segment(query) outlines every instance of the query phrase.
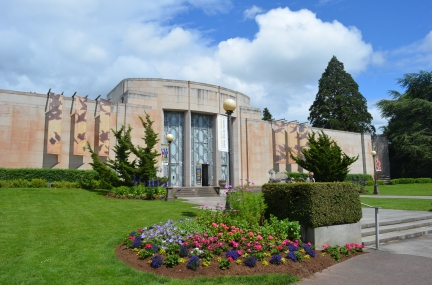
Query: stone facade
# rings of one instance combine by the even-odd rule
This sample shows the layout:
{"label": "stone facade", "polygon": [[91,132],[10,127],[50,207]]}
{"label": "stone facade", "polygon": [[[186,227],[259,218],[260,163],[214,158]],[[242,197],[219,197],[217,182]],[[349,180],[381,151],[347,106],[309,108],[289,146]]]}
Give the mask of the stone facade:
{"label": "stone facade", "polygon": [[[238,106],[232,115],[233,136],[232,141],[234,176],[234,184],[238,185],[248,180],[259,186],[268,181],[270,168],[280,172],[288,171],[303,172],[288,155],[290,151],[297,155],[301,149],[307,147],[307,133],[318,130],[307,125],[294,122],[277,121],[269,122],[261,120],[261,109],[250,107],[250,98],[242,93],[217,86],[188,81],[156,79],[124,79],[105,97],[110,103],[109,109],[103,115],[109,116],[109,127],[118,131],[123,125],[132,127],[132,143],[143,145],[142,137],[144,133],[139,117],[145,117],[146,112],[154,122],[153,127],[159,135],[158,151],[166,144],[165,137],[168,132],[178,132],[172,145],[174,161],[175,186],[197,186],[199,182],[195,176],[198,166],[208,176],[207,185],[217,185],[218,179],[227,178],[227,155],[217,150],[216,117],[220,114],[224,114],[223,101],[229,98],[235,100]],[[50,95],[0,90],[0,138],[2,145],[0,152],[0,167],[21,168],[21,167],[90,169],[91,157],[89,151],[79,156],[75,147],[77,132],[77,121],[76,101],[78,96],[74,98],[62,96],[61,127],[59,154],[48,153],[49,136],[48,132]],[[359,156],[359,160],[351,166],[351,173],[373,174],[372,145],[370,134],[351,133],[332,130],[323,130],[350,156]],[[95,150],[101,147],[101,128],[107,128],[100,123],[101,101],[86,100],[87,110],[85,124],[85,138]],[[114,136],[110,133],[105,144],[113,147],[116,143]],[[160,175],[166,175],[168,167],[159,161]],[[102,161],[107,158],[100,152]],[[114,158],[112,150],[107,155]]]}

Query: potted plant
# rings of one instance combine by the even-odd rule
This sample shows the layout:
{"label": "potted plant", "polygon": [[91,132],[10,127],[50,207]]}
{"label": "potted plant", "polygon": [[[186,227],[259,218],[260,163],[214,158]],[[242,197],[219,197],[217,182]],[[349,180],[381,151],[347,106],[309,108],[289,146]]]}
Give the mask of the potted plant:
{"label": "potted plant", "polygon": [[226,180],[224,179],[220,179],[219,181],[218,179],[218,183],[220,187],[221,188],[225,188],[226,184]]}

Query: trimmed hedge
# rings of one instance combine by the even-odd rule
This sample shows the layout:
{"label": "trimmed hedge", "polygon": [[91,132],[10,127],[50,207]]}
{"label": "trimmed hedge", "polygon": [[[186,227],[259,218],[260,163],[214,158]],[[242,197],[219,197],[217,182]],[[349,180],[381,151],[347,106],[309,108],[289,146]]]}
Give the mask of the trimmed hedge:
{"label": "trimmed hedge", "polygon": [[60,181],[77,182],[84,181],[99,180],[99,176],[97,172],[93,170],[62,169],[35,168],[0,168],[0,180],[16,180],[23,179],[29,181],[36,179],[41,179],[45,180],[49,182]]}
{"label": "trimmed hedge", "polygon": [[406,184],[423,183],[432,183],[432,178],[400,178],[398,179],[394,179],[390,180],[390,185],[402,184]]}
{"label": "trimmed hedge", "polygon": [[[367,174],[347,174],[347,175],[344,181],[347,182],[358,181],[362,181],[373,180],[373,178],[371,175]],[[289,176],[288,177],[292,178],[292,177],[297,181],[301,179],[306,180],[307,176],[308,178],[308,173],[307,173],[287,172],[285,173]]]}
{"label": "trimmed hedge", "polygon": [[281,183],[277,184],[273,183],[263,184],[262,190],[265,202],[267,204],[266,217],[273,215],[282,220],[287,218],[292,221],[298,221],[303,226],[314,228],[341,224],[354,223],[360,221],[362,214],[360,199],[357,187],[352,183],[344,183]]}

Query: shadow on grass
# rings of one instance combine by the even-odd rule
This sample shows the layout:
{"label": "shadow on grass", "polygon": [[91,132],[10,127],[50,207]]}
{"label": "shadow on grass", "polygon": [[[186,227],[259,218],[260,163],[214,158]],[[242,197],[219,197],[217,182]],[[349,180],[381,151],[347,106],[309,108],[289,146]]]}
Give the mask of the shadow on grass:
{"label": "shadow on grass", "polygon": [[182,212],[182,215],[188,217],[196,217],[197,214],[194,212],[186,211],[188,212]]}
{"label": "shadow on grass", "polygon": [[106,189],[88,189],[80,188],[86,191],[93,192],[91,193],[96,193],[98,195],[104,196],[110,191]]}

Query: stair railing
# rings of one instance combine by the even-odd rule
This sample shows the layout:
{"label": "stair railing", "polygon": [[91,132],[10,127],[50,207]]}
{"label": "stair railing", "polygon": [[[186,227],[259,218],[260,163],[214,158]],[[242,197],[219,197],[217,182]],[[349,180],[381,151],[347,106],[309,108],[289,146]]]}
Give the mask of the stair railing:
{"label": "stair railing", "polygon": [[382,208],[380,207],[372,206],[364,203],[360,203],[363,205],[370,208],[374,208],[375,210],[375,234],[376,250],[379,250],[379,208]]}

